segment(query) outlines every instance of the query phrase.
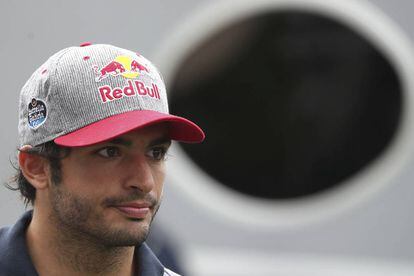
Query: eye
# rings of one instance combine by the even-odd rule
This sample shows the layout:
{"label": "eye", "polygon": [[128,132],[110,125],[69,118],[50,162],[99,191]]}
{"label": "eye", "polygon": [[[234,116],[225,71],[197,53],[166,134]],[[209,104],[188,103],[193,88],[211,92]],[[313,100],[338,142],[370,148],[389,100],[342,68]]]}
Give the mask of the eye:
{"label": "eye", "polygon": [[103,148],[97,151],[98,152],[96,153],[102,157],[107,158],[111,158],[120,156],[120,152],[119,148],[111,146],[110,146]]}
{"label": "eye", "polygon": [[166,157],[167,149],[163,147],[153,147],[155,148],[151,148],[147,154],[148,156],[157,161],[161,161],[166,159]]}

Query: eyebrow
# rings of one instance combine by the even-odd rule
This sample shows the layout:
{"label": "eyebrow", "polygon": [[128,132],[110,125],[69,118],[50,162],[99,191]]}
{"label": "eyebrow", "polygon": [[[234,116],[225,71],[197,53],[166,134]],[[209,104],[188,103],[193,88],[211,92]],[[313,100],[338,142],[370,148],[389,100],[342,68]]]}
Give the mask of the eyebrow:
{"label": "eyebrow", "polygon": [[118,145],[122,145],[127,147],[131,147],[132,145],[132,141],[121,138],[114,138],[116,139],[109,140],[107,143]]}
{"label": "eyebrow", "polygon": [[[155,139],[150,142],[148,146],[151,147],[156,145],[167,144],[168,144],[168,146],[172,143],[170,138],[165,136],[161,136],[163,137],[157,138]],[[127,147],[131,147],[133,145],[132,141],[127,139],[121,138],[114,138],[116,139],[109,140],[107,143],[118,145],[122,145]]]}
{"label": "eyebrow", "polygon": [[156,145],[160,145],[167,144],[168,146],[171,145],[172,142],[170,138],[165,136],[155,139],[149,143],[149,147],[156,146]]}

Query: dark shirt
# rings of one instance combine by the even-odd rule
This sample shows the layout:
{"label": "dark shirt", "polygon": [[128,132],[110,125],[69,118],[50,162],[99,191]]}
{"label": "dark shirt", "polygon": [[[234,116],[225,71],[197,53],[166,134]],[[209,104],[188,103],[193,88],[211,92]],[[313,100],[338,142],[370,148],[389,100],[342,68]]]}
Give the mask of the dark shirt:
{"label": "dark shirt", "polygon": [[[26,230],[32,218],[32,211],[27,211],[12,227],[0,228],[0,276],[39,276],[33,264],[29,255],[25,237]],[[135,248],[136,255],[139,266],[139,276],[158,276],[177,275],[164,267],[146,244],[144,243],[140,246]]]}

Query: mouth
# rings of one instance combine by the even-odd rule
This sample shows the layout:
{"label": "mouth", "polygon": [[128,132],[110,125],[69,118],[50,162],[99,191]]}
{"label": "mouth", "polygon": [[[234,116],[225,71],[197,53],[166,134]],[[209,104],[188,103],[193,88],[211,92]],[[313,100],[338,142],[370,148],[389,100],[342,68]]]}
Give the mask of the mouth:
{"label": "mouth", "polygon": [[125,203],[127,204],[123,204],[111,206],[121,213],[129,218],[138,219],[143,219],[147,217],[151,210],[151,204],[147,203]]}

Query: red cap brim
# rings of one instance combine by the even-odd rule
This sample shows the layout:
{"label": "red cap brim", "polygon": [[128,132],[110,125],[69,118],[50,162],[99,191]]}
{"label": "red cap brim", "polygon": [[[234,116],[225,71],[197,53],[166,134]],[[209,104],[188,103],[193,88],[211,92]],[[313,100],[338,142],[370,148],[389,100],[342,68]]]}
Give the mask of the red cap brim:
{"label": "red cap brim", "polygon": [[72,132],[54,139],[55,143],[62,146],[74,147],[91,145],[109,140],[133,130],[158,123],[165,122],[169,122],[169,137],[173,140],[190,143],[197,143],[203,141],[205,137],[204,131],[194,123],[184,118],[168,114],[147,110],[137,110],[115,115],[96,122]]}

